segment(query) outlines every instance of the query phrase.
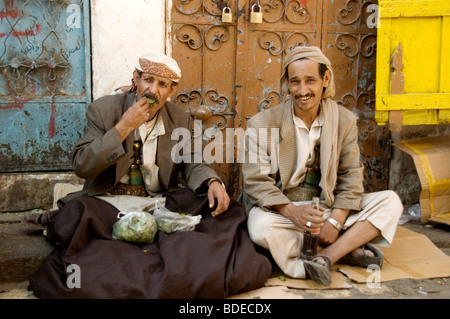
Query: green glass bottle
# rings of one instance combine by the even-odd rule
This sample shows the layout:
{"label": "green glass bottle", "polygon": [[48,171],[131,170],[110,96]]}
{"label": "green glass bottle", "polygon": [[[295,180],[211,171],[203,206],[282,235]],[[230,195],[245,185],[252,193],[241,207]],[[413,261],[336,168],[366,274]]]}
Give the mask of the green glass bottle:
{"label": "green glass bottle", "polygon": [[133,161],[131,165],[130,176],[130,184],[133,185],[142,185],[144,184],[142,172],[140,168],[141,163],[140,152],[142,144],[142,142],[140,141],[135,141],[133,145],[133,150],[134,154],[133,157]]}

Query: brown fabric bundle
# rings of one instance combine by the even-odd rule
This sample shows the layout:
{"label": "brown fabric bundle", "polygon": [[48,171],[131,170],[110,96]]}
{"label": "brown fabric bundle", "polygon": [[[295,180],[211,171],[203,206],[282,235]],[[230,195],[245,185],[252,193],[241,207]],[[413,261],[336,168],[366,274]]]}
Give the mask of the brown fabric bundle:
{"label": "brown fabric bundle", "polygon": [[[56,243],[56,247],[30,280],[31,287],[38,298],[157,298],[166,299],[221,298],[262,287],[271,274],[272,266],[268,258],[258,253],[248,235],[246,228],[246,215],[243,207],[236,201],[232,200],[228,211],[216,217],[211,217],[207,196],[199,197],[188,189],[180,189],[166,194],[166,207],[174,212],[179,210],[194,215],[202,214],[202,220],[193,231],[178,232],[169,235],[158,231],[153,244],[137,245],[112,239],[112,228],[117,219],[118,210],[107,202],[94,197],[79,197],[70,201],[60,210],[48,213],[45,219],[48,220],[48,238]],[[66,268],[72,264],[78,265],[80,270],[80,288],[69,288],[66,281],[71,274]]]}

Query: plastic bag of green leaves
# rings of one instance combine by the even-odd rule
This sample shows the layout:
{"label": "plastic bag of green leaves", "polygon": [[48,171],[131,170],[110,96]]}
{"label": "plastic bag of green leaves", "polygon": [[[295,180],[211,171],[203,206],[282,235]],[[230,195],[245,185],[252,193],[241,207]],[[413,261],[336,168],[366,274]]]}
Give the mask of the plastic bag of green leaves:
{"label": "plastic bag of green leaves", "polygon": [[157,230],[157,224],[155,219],[150,213],[144,212],[119,212],[117,216],[119,219],[113,226],[112,237],[118,240],[138,244],[144,244],[153,243]]}
{"label": "plastic bag of green leaves", "polygon": [[188,214],[176,213],[169,210],[165,207],[157,203],[156,207],[153,213],[157,223],[158,230],[169,234],[174,232],[183,231],[194,231],[195,227],[200,221],[202,217],[201,215],[193,216]]}

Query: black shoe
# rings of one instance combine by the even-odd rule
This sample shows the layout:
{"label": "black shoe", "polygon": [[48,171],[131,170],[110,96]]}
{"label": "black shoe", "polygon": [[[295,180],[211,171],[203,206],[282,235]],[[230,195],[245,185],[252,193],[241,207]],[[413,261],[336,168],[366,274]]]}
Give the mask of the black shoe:
{"label": "black shoe", "polygon": [[[306,279],[311,279],[322,285],[328,286],[331,282],[331,274],[330,276],[331,263],[330,259],[324,256],[318,256],[310,261],[308,260],[303,260],[306,274]],[[325,265],[318,261],[323,260],[327,263]]]}
{"label": "black shoe", "polygon": [[[359,255],[354,255],[352,251],[346,255],[339,260],[339,263],[366,268],[370,265],[375,264],[381,268],[383,264],[384,256],[383,252],[377,247],[373,243],[368,243],[362,246],[363,254]],[[366,249],[372,252],[374,256],[365,255]]]}

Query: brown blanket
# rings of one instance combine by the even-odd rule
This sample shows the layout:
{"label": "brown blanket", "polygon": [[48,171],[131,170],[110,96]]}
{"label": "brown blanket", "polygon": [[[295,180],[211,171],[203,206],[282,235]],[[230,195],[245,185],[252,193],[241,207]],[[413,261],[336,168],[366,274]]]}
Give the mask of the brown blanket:
{"label": "brown blanket", "polygon": [[[199,197],[186,188],[166,194],[166,207],[174,212],[180,209],[193,215],[202,214],[202,220],[193,231],[169,234],[158,232],[153,244],[137,245],[119,241],[112,238],[112,228],[117,219],[118,210],[107,202],[93,197],[81,197],[71,200],[60,210],[46,213],[48,238],[56,244],[55,248],[30,280],[30,286],[38,298],[153,298],[177,299],[194,298],[225,298],[231,295],[262,287],[271,274],[271,263],[267,258],[257,252],[247,233],[245,209],[236,201],[232,200],[228,211],[216,217],[211,217],[207,197]],[[75,273],[70,264],[79,265],[79,279],[80,287],[69,288],[67,282]]]}

